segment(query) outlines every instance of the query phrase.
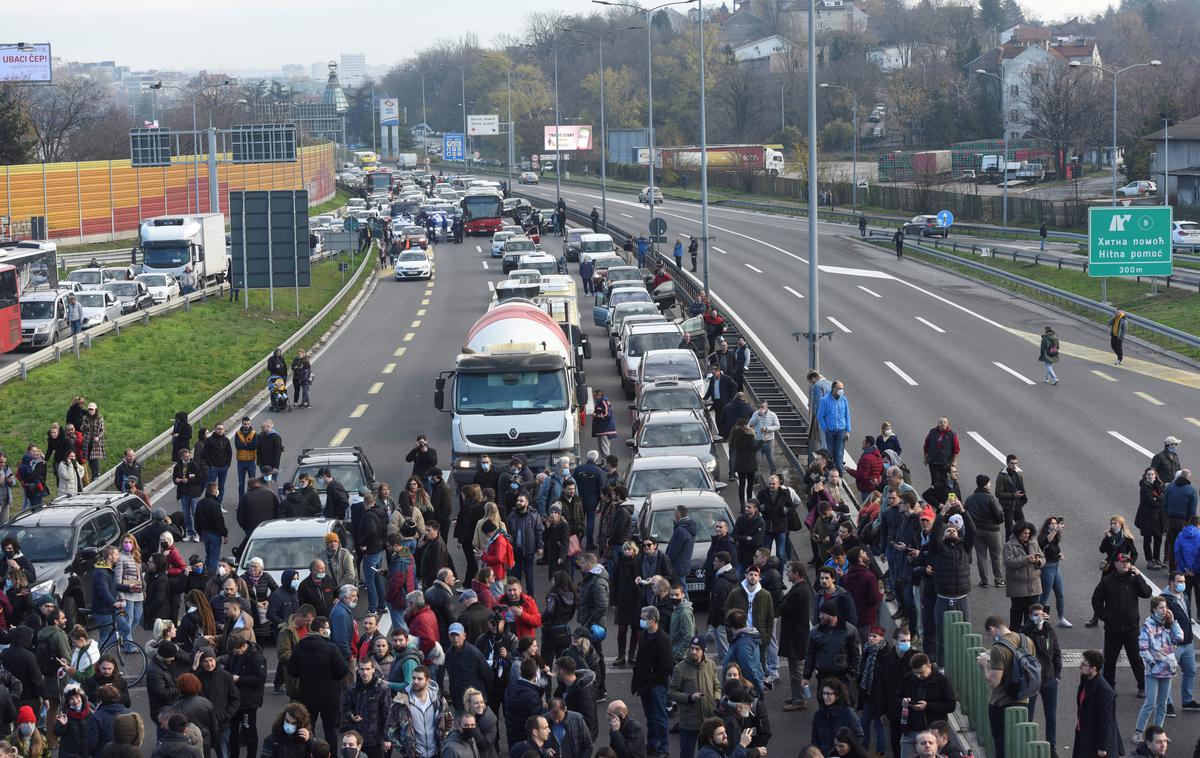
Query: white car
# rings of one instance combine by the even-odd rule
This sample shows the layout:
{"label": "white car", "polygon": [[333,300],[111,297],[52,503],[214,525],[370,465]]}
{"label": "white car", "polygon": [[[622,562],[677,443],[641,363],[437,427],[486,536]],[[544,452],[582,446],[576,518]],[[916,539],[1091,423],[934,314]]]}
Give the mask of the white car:
{"label": "white car", "polygon": [[1130,183],[1118,189],[1117,194],[1122,197],[1141,197],[1147,195],[1157,194],[1157,186],[1155,182],[1147,180],[1138,180]]}
{"label": "white car", "polygon": [[403,251],[397,259],[395,267],[395,277],[396,281],[412,279],[430,279],[432,274],[432,264],[426,252],[419,249]]}
{"label": "white car", "polygon": [[519,232],[507,231],[502,231],[495,232],[492,238],[490,251],[491,257],[500,257],[503,255],[504,245],[507,239],[517,235]]}
{"label": "white car", "polygon": [[179,283],[173,275],[149,273],[137,275],[136,279],[146,285],[156,304],[167,302],[172,298],[180,296],[181,290]]}
{"label": "white car", "polygon": [[539,177],[537,173],[532,171],[525,171],[520,174],[519,179],[519,184],[532,184],[536,185],[539,184]]}
{"label": "white car", "polygon": [[117,319],[121,314],[121,306],[112,293],[104,290],[85,290],[75,293],[76,299],[83,311],[83,325],[84,329]]}
{"label": "white car", "polygon": [[249,536],[247,543],[238,556],[238,575],[243,575],[247,570],[250,559],[256,557],[262,559],[265,573],[269,574],[277,583],[281,581],[283,572],[289,569],[297,571],[301,581],[308,577],[310,561],[325,554],[325,536],[334,531],[341,535],[343,548],[352,549],[347,543],[350,539],[340,521],[318,518],[294,518],[270,520],[259,524]]}
{"label": "white car", "polygon": [[[664,200],[661,187],[655,186],[653,189],[653,201],[655,205],[663,204]],[[639,194],[639,202],[645,204],[649,203],[650,193],[651,188],[648,186],[643,188]]]}
{"label": "white car", "polygon": [[641,507],[646,498],[656,492],[671,490],[707,490],[719,492],[727,486],[725,482],[715,482],[703,463],[696,456],[686,455],[635,457],[627,466],[624,479],[628,484],[628,492],[635,518],[639,515]]}
{"label": "white car", "polygon": [[1193,249],[1193,251],[1200,246],[1200,224],[1190,221],[1174,221],[1172,224],[1172,246]]}

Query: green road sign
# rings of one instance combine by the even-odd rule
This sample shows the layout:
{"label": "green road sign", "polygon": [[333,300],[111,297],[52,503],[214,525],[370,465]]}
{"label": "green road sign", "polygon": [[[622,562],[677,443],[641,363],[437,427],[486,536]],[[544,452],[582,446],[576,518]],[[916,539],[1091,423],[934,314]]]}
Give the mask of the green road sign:
{"label": "green road sign", "polygon": [[1094,207],[1089,209],[1089,275],[1093,277],[1122,276],[1168,276],[1172,274],[1171,240],[1172,208],[1168,206],[1135,207]]}

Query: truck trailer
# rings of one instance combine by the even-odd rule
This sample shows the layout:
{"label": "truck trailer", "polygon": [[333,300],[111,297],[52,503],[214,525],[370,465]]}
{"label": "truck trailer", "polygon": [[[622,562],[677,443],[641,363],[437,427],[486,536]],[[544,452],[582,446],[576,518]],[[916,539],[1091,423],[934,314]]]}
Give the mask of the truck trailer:
{"label": "truck trailer", "polygon": [[137,247],[142,263],[142,273],[171,273],[179,282],[184,282],[185,268],[190,265],[198,287],[227,279],[230,268],[230,260],[225,241],[225,218],[221,212],[178,216],[162,216],[145,219],[140,223]]}
{"label": "truck trailer", "polygon": [[[775,146],[757,145],[707,145],[709,171],[736,172],[746,171],[765,174],[769,176],[780,176],[784,171],[784,161],[781,149]],[[702,150],[699,146],[660,147],[663,168],[679,170],[700,170]]]}

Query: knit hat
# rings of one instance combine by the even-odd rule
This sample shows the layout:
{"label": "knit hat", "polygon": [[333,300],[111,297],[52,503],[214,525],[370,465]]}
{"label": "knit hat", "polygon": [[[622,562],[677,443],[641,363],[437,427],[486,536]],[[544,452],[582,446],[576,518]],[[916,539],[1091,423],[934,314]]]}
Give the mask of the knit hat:
{"label": "knit hat", "polygon": [[948,520],[950,524],[952,524],[960,530],[962,530],[964,526],[964,520],[962,515],[956,513],[950,516]]}
{"label": "knit hat", "polygon": [[832,616],[840,616],[836,602],[827,600],[820,607],[820,613]]}
{"label": "knit hat", "polygon": [[30,723],[36,723],[36,716],[31,706],[26,705],[20,707],[17,718],[17,724]]}
{"label": "knit hat", "polygon": [[474,590],[468,589],[461,593],[459,600],[460,602],[464,603],[469,600],[473,601],[478,600],[478,594]]}
{"label": "knit hat", "polygon": [[556,513],[562,514],[562,509],[561,505],[556,502],[556,503],[550,506],[549,511],[551,513]]}
{"label": "knit hat", "polygon": [[328,545],[334,543],[340,543],[340,539],[336,533],[330,532],[325,536],[325,544]]}
{"label": "knit hat", "polygon": [[115,717],[112,728],[113,732],[113,741],[117,744],[130,745],[141,748],[144,740],[144,724],[140,715],[135,712],[129,712]]}
{"label": "knit hat", "polygon": [[163,640],[157,647],[158,655],[165,660],[171,659],[177,656],[178,650],[177,645],[169,640]]}
{"label": "knit hat", "polygon": [[695,636],[691,639],[690,646],[697,647],[701,648],[702,650],[706,647],[706,643],[704,638],[699,636]]}

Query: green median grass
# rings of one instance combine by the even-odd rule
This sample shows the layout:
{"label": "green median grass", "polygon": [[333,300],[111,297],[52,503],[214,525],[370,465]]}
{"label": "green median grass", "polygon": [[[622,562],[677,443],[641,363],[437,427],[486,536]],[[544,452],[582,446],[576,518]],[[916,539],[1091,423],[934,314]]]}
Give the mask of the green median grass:
{"label": "green median grass", "polygon": [[[258,362],[299,329],[330,301],[352,275],[359,282],[374,271],[370,266],[357,275],[352,273],[363,259],[355,255],[351,271],[341,274],[336,263],[351,261],[348,253],[313,265],[311,286],[300,290],[300,316],[295,313],[294,289],[275,289],[275,312],[268,310],[268,291],[251,290],[248,311],[225,296],[194,304],[189,312],[182,309],[123,329],[119,336],[110,333],[100,338],[76,360],[69,352],[59,363],[45,364],[30,371],[28,380],[13,379],[0,386],[0,450],[6,451],[14,471],[26,446],[33,442],[44,449],[48,427],[54,420],[62,424],[72,399],[79,394],[96,403],[105,420],[105,470],[118,462],[125,447],[138,449],[170,427],[177,410],[191,411]],[[190,419],[194,430],[225,418],[265,387],[266,372],[205,419]],[[319,338],[352,299],[352,292],[301,343],[306,347]],[[146,462],[145,479],[165,468],[170,451],[159,460]],[[47,476],[53,489],[53,474]]]}
{"label": "green median grass", "polygon": [[[1115,306],[1142,317],[1193,335],[1200,334],[1200,294],[1192,287],[1158,287],[1157,294],[1151,294],[1151,282],[1109,276],[1107,286],[1108,301]],[[1080,271],[990,257],[984,258],[942,247],[940,251],[979,263],[1097,301],[1101,300],[1101,280]],[[1017,283],[923,254],[910,247],[906,247],[905,254],[1024,295],[1033,299],[1050,303],[1099,323],[1107,323],[1107,318],[1102,318],[1091,311]],[[1169,339],[1159,337],[1131,325],[1129,330],[1148,341],[1195,359],[1200,359],[1200,350],[1189,348]]]}

